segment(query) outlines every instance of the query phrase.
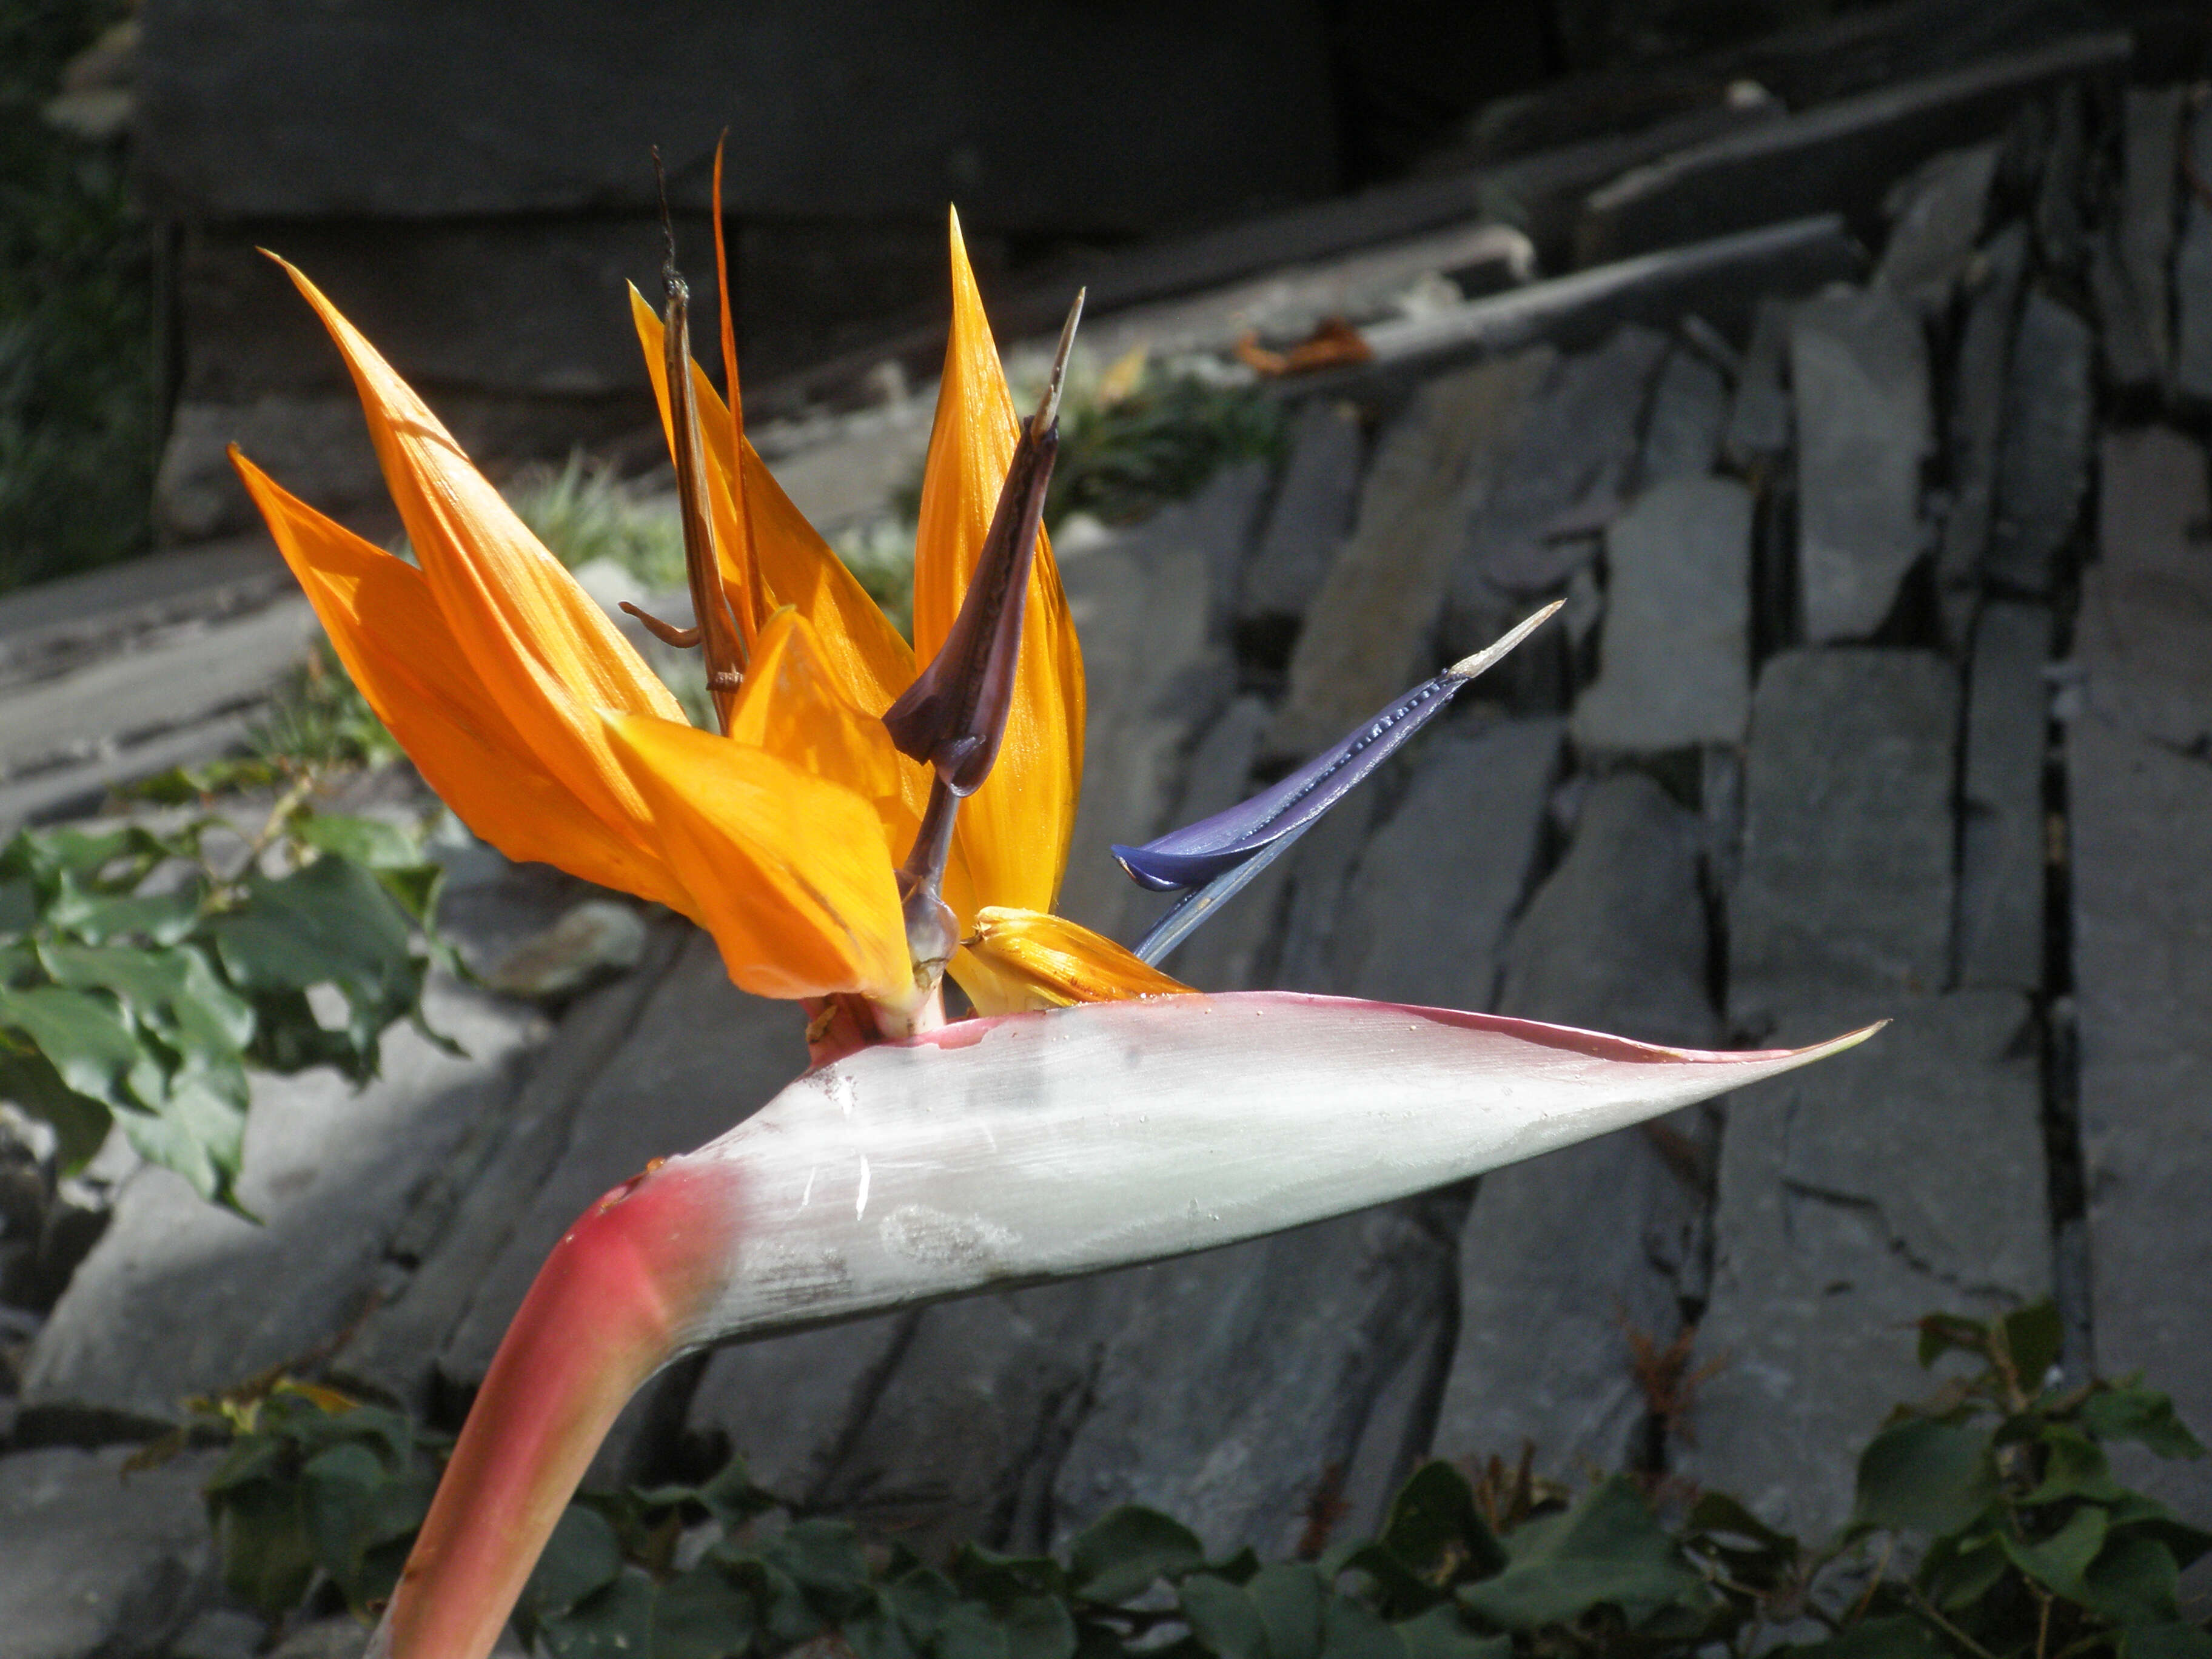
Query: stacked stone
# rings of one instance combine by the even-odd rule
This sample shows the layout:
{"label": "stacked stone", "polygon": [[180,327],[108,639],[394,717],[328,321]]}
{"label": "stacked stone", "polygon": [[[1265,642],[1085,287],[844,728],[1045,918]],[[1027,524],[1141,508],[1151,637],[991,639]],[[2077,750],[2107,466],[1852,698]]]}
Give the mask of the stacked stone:
{"label": "stacked stone", "polygon": [[[1224,471],[1197,498],[1063,562],[1090,674],[1090,751],[1064,910],[1126,940],[1156,914],[1103,852],[1236,801],[1415,681],[1554,598],[1565,611],[1166,964],[1205,990],[1279,987],[1484,1009],[1695,1048],[1802,1041],[1893,1021],[1852,1055],[1738,1097],[1421,1198],[1194,1259],[732,1346],[666,1372],[623,1419],[597,1473],[642,1479],[729,1448],[797,1508],[841,1512],[927,1552],[962,1537],[1028,1549],[1130,1500],[1182,1515],[1215,1547],[1285,1552],[1321,1514],[1360,1528],[1419,1456],[1518,1458],[1564,1479],[1621,1466],[1684,1471],[1802,1532],[1842,1518],[1855,1452],[1891,1402],[1922,1390],[1902,1325],[1933,1308],[1985,1314],[2056,1289],[2069,1317],[2068,1369],[2145,1367],[2204,1428],[2212,1402],[2191,1348],[2212,1310],[2200,1117],[2212,952],[2200,873],[2212,857],[2212,599],[2202,428],[2212,384],[2212,209],[2186,182],[2212,174],[2212,110],[2155,85],[2100,103],[2068,90],[2113,53],[2092,45],[1718,141],[1586,194],[1581,239],[1594,249],[1678,222],[1726,229],[1747,155],[1889,170],[1863,260],[1833,219],[1797,241],[1668,249],[1482,301],[1382,342],[1376,365],[1304,388],[1282,463]],[[64,1524],[114,1454],[29,1449],[141,1434],[182,1395],[327,1346],[331,1373],[447,1419],[472,1390],[535,1266],[572,1213],[652,1157],[704,1139],[769,1097],[804,1061],[791,1012],[734,993],[704,941],[656,933],[639,968],[544,1018],[449,988],[433,1012],[471,1059],[397,1040],[385,1082],[353,1101],[310,1079],[264,1086],[245,1190],[264,1229],[195,1206],[158,1171],[129,1176],[106,1233],[29,1341],[0,1492],[0,1545]],[[487,870],[478,922],[512,933],[558,896]],[[204,1574],[149,1494],[133,1571]],[[2212,1486],[2161,1487],[2197,1521],[2212,1520]]]}

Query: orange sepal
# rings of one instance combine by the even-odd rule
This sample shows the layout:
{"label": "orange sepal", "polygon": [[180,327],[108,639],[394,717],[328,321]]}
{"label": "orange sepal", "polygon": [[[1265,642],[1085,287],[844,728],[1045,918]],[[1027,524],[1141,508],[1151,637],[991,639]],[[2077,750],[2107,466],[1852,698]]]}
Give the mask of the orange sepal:
{"label": "orange sepal", "polygon": [[320,316],[352,372],[387,483],[440,612],[489,696],[545,768],[604,822],[633,826],[641,842],[647,839],[643,804],[605,744],[601,713],[636,714],[680,721],[682,708],[599,607],[532,536],[415,393],[306,277],[286,264],[285,270]]}
{"label": "orange sepal", "polygon": [[875,806],[851,790],[795,767],[761,748],[671,722],[635,716],[611,716],[605,722],[610,742],[652,809],[664,856],[695,900],[698,918],[714,936],[732,981],[757,994],[788,1000],[855,991],[881,1002],[912,1002],[913,978],[887,836]]}
{"label": "orange sepal", "polygon": [[[694,389],[714,484],[712,495],[718,538],[726,549],[738,547],[740,534],[749,533],[769,605],[792,605],[815,626],[826,661],[854,702],[872,713],[880,714],[913,681],[914,653],[866,592],[784,492],[749,442],[742,440],[744,503],[748,522],[741,530],[731,477],[733,467],[732,422],[722,398],[695,362]],[[665,432],[672,430],[661,320],[635,287],[630,288],[632,313]],[[735,605],[744,578],[725,563],[725,581]]]}
{"label": "orange sepal", "polygon": [[514,860],[546,862],[585,879],[692,913],[691,902],[651,842],[639,840],[635,824],[601,820],[544,767],[484,687],[439,610],[422,571],[361,538],[283,489],[233,447],[230,456],[353,681],[432,787],[477,834]]}
{"label": "orange sepal", "polygon": [[994,972],[1000,995],[1018,996],[1023,1008],[1039,1009],[1152,996],[1195,994],[1195,990],[1146,963],[1121,945],[1063,917],[1029,910],[993,906],[979,911],[974,935],[965,941],[966,951]]}
{"label": "orange sepal", "polygon": [[[994,769],[962,810],[957,834],[980,895],[991,903],[1046,911],[1054,901],[1073,830],[1082,768],[1085,686],[1076,633],[1047,537],[1041,531],[1024,610],[1020,662],[1006,734]],[[978,560],[1016,445],[1018,420],[955,216],[950,232],[953,307],[951,333],[924,477],[915,571],[915,645],[920,660],[928,661],[949,634]]]}

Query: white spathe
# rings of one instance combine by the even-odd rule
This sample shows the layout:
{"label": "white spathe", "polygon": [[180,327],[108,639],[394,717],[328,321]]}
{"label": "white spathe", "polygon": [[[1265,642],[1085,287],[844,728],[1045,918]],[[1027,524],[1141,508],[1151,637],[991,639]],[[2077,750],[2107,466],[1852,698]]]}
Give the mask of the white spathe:
{"label": "white spathe", "polygon": [[1873,1027],[1805,1049],[1728,1054],[1670,1049],[1531,1021],[1275,992],[1115,1002],[959,1024],[925,1038],[868,1048],[800,1078],[739,1127],[669,1167],[706,1166],[744,1212],[716,1296],[686,1335],[691,1344],[830,1320],[997,1285],[1066,1277],[1219,1246],[1384,1202],[1641,1121],[1821,1058],[1863,1039]]}

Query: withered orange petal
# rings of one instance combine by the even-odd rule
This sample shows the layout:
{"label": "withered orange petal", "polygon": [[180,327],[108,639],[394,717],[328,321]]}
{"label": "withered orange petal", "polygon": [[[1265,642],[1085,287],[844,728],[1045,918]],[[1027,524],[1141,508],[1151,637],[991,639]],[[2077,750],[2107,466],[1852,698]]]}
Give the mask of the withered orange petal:
{"label": "withered orange petal", "polygon": [[[775,605],[792,605],[815,626],[824,658],[854,702],[874,714],[888,708],[915,677],[914,653],[873,601],[784,492],[749,442],[744,441],[742,483],[755,552],[769,599]],[[719,534],[726,548],[738,545],[737,507],[730,481],[732,469],[732,428],[724,403],[703,372],[694,366],[694,384],[712,469],[717,473],[714,500]],[[633,317],[666,432],[671,422],[661,321],[634,287],[630,290]],[[725,569],[726,585],[743,580],[736,572]]]}
{"label": "withered orange petal", "polygon": [[810,774],[757,747],[650,717],[612,716],[606,722],[610,740],[651,806],[665,859],[693,897],[700,920],[716,940],[730,977],[741,988],[763,996],[793,999],[854,991],[881,1000],[912,1000],[913,980],[889,844],[875,806],[842,786]]}
{"label": "withered orange petal", "polygon": [[999,980],[994,996],[1018,995],[1029,1008],[1044,1008],[1162,995],[1195,994],[1193,989],[1139,959],[1126,948],[1068,920],[1052,915],[1004,907],[986,907],[978,913],[974,934],[965,942],[968,951],[988,966]]}
{"label": "withered orange petal", "polygon": [[287,264],[287,272],[321,317],[352,372],[386,477],[439,610],[488,691],[544,766],[599,817],[613,823],[643,820],[644,808],[626,774],[610,752],[598,717],[605,710],[681,720],[681,708],[598,606],[532,536],[422,403],[313,285]]}
{"label": "withered orange petal", "polygon": [[[1054,902],[1073,824],[1084,748],[1085,684],[1079,647],[1048,540],[1041,532],[1025,604],[1020,663],[1006,735],[993,774],[963,807],[957,835],[984,902],[1046,912]],[[955,216],[950,232],[953,305],[951,334],[926,468],[916,548],[914,625],[917,655],[928,661],[949,633],[976,564],[1016,444],[1018,420]]]}
{"label": "withered orange petal", "polygon": [[232,459],[355,684],[435,791],[477,835],[517,861],[544,861],[592,883],[631,892],[690,915],[691,902],[638,824],[603,821],[546,769],[486,690],[445,621],[421,571],[340,526],[276,484],[233,447]]}

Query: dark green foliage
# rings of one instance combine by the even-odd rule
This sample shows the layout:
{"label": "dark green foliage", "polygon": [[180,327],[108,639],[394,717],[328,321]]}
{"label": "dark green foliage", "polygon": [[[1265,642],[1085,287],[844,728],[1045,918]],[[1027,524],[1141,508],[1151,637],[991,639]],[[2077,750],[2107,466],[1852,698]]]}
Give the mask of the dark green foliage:
{"label": "dark green foliage", "polygon": [[58,91],[64,65],[131,8],[118,0],[14,0],[0,11],[0,589],[101,563],[145,548],[156,432],[150,241],[131,202],[124,143],[87,143],[49,127],[40,110]]}
{"label": "dark green foliage", "polygon": [[[205,1197],[234,1206],[252,1066],[287,1073],[327,1063],[360,1083],[377,1074],[382,1032],[397,1019],[420,1021],[421,991],[434,939],[427,944],[440,877],[412,834],[386,823],[316,811],[303,780],[289,789],[251,840],[225,817],[193,817],[174,829],[23,830],[0,850],[0,1092],[55,1127],[65,1164],[82,1163],[118,1121],[142,1157],[179,1172]],[[326,1027],[310,1000],[321,988],[337,994],[343,1016]]]}
{"label": "dark green foliage", "polygon": [[[1772,1652],[1777,1627],[1812,1622],[1828,1634],[1778,1649],[1794,1659],[2212,1659],[2212,1635],[2179,1618],[2174,1579],[2212,1540],[2112,1480],[2100,1443],[2132,1437],[2170,1456],[2199,1455],[2164,1398],[2130,1381],[2055,1392],[2039,1385],[2057,1352],[2056,1316],[2046,1303],[1987,1325],[1940,1316],[1923,1322],[1924,1356],[1965,1351],[1982,1365],[1923,1407],[1900,1407],[1862,1457],[1857,1519],[1819,1550],[1775,1531],[1724,1494],[1701,1493],[1669,1521],[1628,1478],[1611,1477],[1571,1500],[1522,1479],[1501,1492],[1497,1468],[1479,1486],[1443,1462],[1419,1468],[1396,1498],[1377,1539],[1331,1547],[1319,1559],[1261,1565],[1249,1550],[1212,1562],[1194,1534],[1166,1516],[1132,1505],[1112,1510],[1071,1542],[1063,1558],[1017,1558],[963,1545],[940,1571],[898,1546],[870,1546],[844,1521],[789,1516],[733,1462],[704,1485],[580,1494],[556,1528],[516,1612],[523,1635],[560,1659],[763,1659],[832,1632],[869,1659],[1674,1659]],[[289,1610],[321,1583],[360,1612],[388,1586],[427,1498],[429,1460],[442,1443],[322,1390],[258,1380],[237,1404],[209,1404],[238,1437],[208,1495],[231,1586],[271,1614]]]}

